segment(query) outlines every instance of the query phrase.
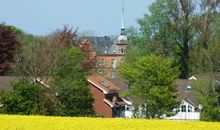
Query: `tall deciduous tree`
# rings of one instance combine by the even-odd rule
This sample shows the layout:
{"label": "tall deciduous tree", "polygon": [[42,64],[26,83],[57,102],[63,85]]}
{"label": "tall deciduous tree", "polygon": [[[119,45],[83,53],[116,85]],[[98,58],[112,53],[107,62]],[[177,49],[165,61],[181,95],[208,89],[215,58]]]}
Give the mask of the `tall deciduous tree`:
{"label": "tall deciduous tree", "polygon": [[150,7],[150,14],[145,14],[144,18],[138,20],[139,25],[140,23],[142,34],[149,38],[149,47],[154,53],[161,54],[164,56],[172,56],[175,62],[174,63],[180,66],[181,73],[180,78],[188,78],[190,70],[190,57],[189,53],[191,49],[198,45],[202,46],[203,48],[207,48],[208,44],[212,38],[211,29],[213,21],[214,23],[214,18],[216,11],[216,9],[219,5],[219,1],[190,0],[156,0]]}
{"label": "tall deciduous tree", "polygon": [[54,68],[56,68],[57,64],[57,58],[63,51],[65,49],[72,46],[74,43],[74,39],[76,36],[76,29],[73,33],[73,29],[68,27],[69,26],[64,26],[64,28],[62,29],[57,29],[54,33],[47,37],[37,37],[30,35],[25,35],[20,38],[20,40],[22,44],[21,48],[18,54],[16,55],[15,60],[15,64],[13,64],[13,68],[14,72],[18,75],[33,76],[39,79],[43,79],[41,78],[47,79],[53,75]]}
{"label": "tall deciduous tree", "polygon": [[55,71],[54,77],[55,79],[54,83],[53,88],[57,95],[57,115],[68,116],[88,116],[94,114],[93,107],[92,103],[93,103],[92,95],[90,93],[86,78],[86,72],[83,68],[83,53],[78,48],[74,47],[64,51],[62,55],[60,57],[58,61],[58,65]]}
{"label": "tall deciduous tree", "polygon": [[9,64],[8,63],[12,61],[16,50],[17,49],[19,48],[19,44],[16,38],[16,36],[14,32],[13,33],[13,28],[11,26],[7,26],[3,24],[0,24],[0,75],[3,75],[9,67]]}
{"label": "tall deciduous tree", "polygon": [[96,56],[95,52],[92,47],[89,41],[85,39],[86,40],[83,40],[79,47],[82,52],[84,52],[85,55],[83,61],[83,65],[84,69],[88,71],[88,72],[92,72],[93,70],[94,69],[95,69],[97,61],[96,60]]}
{"label": "tall deciduous tree", "polygon": [[171,66],[171,64],[170,60],[164,59],[163,57],[159,57],[152,55],[148,56],[146,56],[138,58],[137,60],[132,63],[122,63],[120,73],[122,77],[126,79],[128,83],[132,86],[130,90],[128,90],[131,95],[135,95],[138,96],[143,99],[146,104],[145,108],[144,106],[145,113],[144,113],[146,118],[161,118],[162,115],[167,114],[165,115],[170,115],[175,106],[175,104],[178,105],[177,96],[175,93],[176,91],[176,87],[174,84],[175,81],[178,76],[178,68],[174,67]]}
{"label": "tall deciduous tree", "polygon": [[52,35],[52,36],[54,40],[54,42],[62,44],[65,46],[68,46],[76,44],[75,39],[77,35],[77,33],[78,27],[77,29],[73,31],[73,27],[70,27],[66,25],[65,24],[63,29],[57,29]]}

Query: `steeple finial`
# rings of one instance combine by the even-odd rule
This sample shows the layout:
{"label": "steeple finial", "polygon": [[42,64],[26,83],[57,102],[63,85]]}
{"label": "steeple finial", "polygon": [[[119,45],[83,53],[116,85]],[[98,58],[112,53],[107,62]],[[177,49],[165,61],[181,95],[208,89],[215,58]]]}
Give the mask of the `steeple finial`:
{"label": "steeple finial", "polygon": [[122,4],[122,13],[121,26],[121,34],[124,35],[125,35],[125,25],[124,12],[124,1]]}

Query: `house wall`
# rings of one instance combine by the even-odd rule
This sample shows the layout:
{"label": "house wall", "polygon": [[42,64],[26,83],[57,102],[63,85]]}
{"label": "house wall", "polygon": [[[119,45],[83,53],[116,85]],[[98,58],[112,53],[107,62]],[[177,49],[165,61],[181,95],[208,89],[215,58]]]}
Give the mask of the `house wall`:
{"label": "house wall", "polygon": [[94,106],[93,104],[96,113],[100,114],[101,116],[108,117],[112,117],[113,115],[113,111],[111,107],[107,104],[104,102],[105,94],[99,89],[94,86],[95,85],[90,84],[90,90],[93,96],[94,102]]}
{"label": "house wall", "polygon": [[[97,58],[97,68],[96,72],[97,70],[96,75],[97,75],[108,78],[117,78],[118,76],[120,62],[124,60],[123,59],[124,55],[98,55]],[[101,59],[104,59],[104,64],[99,64],[99,63]],[[115,71],[116,73],[115,77],[112,76],[112,71]],[[116,66],[112,65],[112,61],[115,60],[115,65]],[[103,71],[103,75],[100,75],[100,71]]]}
{"label": "house wall", "polygon": [[133,114],[133,113],[132,110],[133,112],[133,107],[130,105],[126,105],[125,108],[125,118],[132,118]]}

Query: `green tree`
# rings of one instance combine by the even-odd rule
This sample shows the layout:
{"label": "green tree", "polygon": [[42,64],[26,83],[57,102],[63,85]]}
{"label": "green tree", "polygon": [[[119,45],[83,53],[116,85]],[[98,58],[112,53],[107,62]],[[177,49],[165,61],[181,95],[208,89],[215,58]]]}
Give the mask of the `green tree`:
{"label": "green tree", "polygon": [[7,94],[1,93],[1,96],[2,102],[4,105],[1,109],[0,111],[3,113],[12,114],[16,114],[35,115],[51,115],[53,111],[52,110],[52,104],[51,99],[50,99],[46,96],[47,90],[46,92],[45,88],[40,85],[34,84],[29,81],[25,79],[20,79],[20,80],[13,83],[12,82],[13,90],[13,91]]}
{"label": "green tree", "polygon": [[220,88],[219,84],[214,83],[215,81],[213,76],[208,74],[201,79],[202,80],[197,80],[192,83],[195,88],[196,92],[197,90],[198,95],[197,95],[199,102],[202,106],[201,116],[201,120],[208,121],[220,121]]}
{"label": "green tree", "polygon": [[197,46],[201,46],[203,48],[208,48],[208,45],[213,38],[212,36],[217,35],[212,30],[214,22],[216,21],[215,17],[217,12],[217,8],[219,5],[219,1],[190,0],[156,0],[149,8],[151,14],[145,14],[143,18],[139,19],[138,22],[140,25],[142,34],[149,39],[148,48],[152,53],[161,54],[159,55],[171,57],[174,61],[173,63],[179,66],[181,71],[180,78],[188,78],[190,71],[191,73],[190,58],[190,51]]}
{"label": "green tree", "polygon": [[55,71],[54,76],[55,79],[53,87],[57,95],[56,115],[67,116],[89,116],[93,114],[94,114],[93,107],[92,102],[93,104],[93,99],[91,94],[90,93],[86,78],[86,73],[84,69],[83,68],[83,60],[82,60],[84,56],[82,52],[77,48],[75,46],[64,51],[64,53],[59,57],[57,61],[58,65]]}
{"label": "green tree", "polygon": [[148,39],[145,39],[148,37],[144,37],[140,31],[131,26],[127,29],[126,30],[126,36],[127,36],[129,40],[128,39],[128,44],[126,50],[126,54],[124,60],[124,61],[128,63],[128,62],[132,62],[137,58],[141,56],[143,56],[149,53],[148,44]]}
{"label": "green tree", "polygon": [[216,73],[220,72],[220,39],[216,39],[215,42],[210,43],[207,49],[205,48],[200,48],[199,51],[197,51],[194,49],[190,52],[191,62],[192,73],[196,74],[209,73]]}
{"label": "green tree", "polygon": [[146,104],[146,106],[144,106],[145,113],[144,113],[146,118],[161,118],[162,115],[167,114],[165,115],[170,115],[176,104],[177,105],[178,104],[176,92],[176,87],[174,84],[175,81],[178,76],[178,68],[176,67],[172,67],[171,65],[171,61],[164,58],[153,55],[148,55],[150,56],[146,56],[138,58],[137,60],[132,63],[126,63],[126,62],[121,65],[121,68],[120,73],[123,78],[132,86],[128,91],[129,94],[138,96],[143,99]]}

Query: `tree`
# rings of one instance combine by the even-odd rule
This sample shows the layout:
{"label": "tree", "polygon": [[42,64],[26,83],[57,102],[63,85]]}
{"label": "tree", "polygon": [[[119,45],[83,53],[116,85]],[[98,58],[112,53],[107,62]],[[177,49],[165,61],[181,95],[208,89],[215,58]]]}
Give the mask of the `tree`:
{"label": "tree", "polygon": [[82,52],[84,52],[85,55],[83,61],[83,66],[85,70],[92,72],[93,70],[96,66],[97,60],[96,61],[96,56],[95,52],[94,52],[92,47],[88,40],[83,40],[79,47]]}
{"label": "tree", "polygon": [[171,65],[171,61],[154,55],[148,55],[150,56],[146,56],[138,58],[137,60],[132,63],[122,63],[120,73],[123,78],[132,86],[128,93],[138,96],[143,99],[146,104],[146,106],[144,106],[146,119],[147,118],[161,118],[162,115],[167,114],[165,115],[170,115],[176,104],[177,105],[178,104],[176,92],[176,87],[174,84],[174,82],[178,76],[178,68],[176,67],[172,67]]}
{"label": "tree", "polygon": [[[175,54],[177,57],[178,61],[177,61],[180,66],[181,73],[180,76],[182,78],[186,78],[188,77],[189,69],[189,50],[193,42],[192,43],[194,32],[193,19],[195,4],[194,6],[194,1],[182,0],[167,0],[169,1],[163,0],[156,0],[158,1],[154,2],[150,8],[151,15],[145,15],[144,18],[139,20],[139,23],[143,32],[147,34],[148,37],[151,37],[151,40],[152,44],[156,43],[160,45],[162,45],[162,53],[163,51],[165,56],[169,56],[170,50],[172,50],[172,51],[171,55]],[[158,49],[157,47],[161,48],[160,46],[156,46],[156,49]]]}
{"label": "tree", "polygon": [[143,56],[149,53],[148,42],[149,44],[147,37],[144,37],[140,31],[131,26],[127,29],[126,30],[126,36],[127,36],[129,40],[128,39],[128,44],[126,50],[126,54],[124,60],[124,61],[128,63],[128,62],[132,62],[136,60],[135,59],[141,56]]}
{"label": "tree", "polygon": [[56,42],[62,44],[67,47],[71,45],[72,45],[76,44],[75,39],[77,35],[78,27],[77,29],[73,31],[73,27],[69,27],[68,25],[64,25],[64,28],[62,29],[57,29],[52,35],[52,36],[54,40],[54,42]]}
{"label": "tree", "polygon": [[56,113],[57,115],[66,116],[89,116],[93,114],[94,114],[93,107],[92,102],[93,104],[93,101],[91,93],[90,93],[86,78],[86,72],[83,68],[83,54],[78,48],[74,47],[67,49],[63,52],[59,58],[57,65],[58,63],[58,65],[55,71],[53,88],[57,95],[57,100]]}
{"label": "tree", "polygon": [[202,106],[201,116],[201,120],[208,121],[220,121],[220,84],[213,83],[215,82],[215,80],[212,74],[206,74],[204,77],[204,73],[202,79],[198,80],[197,80],[192,83],[195,88],[196,92],[197,90],[198,95],[197,95],[199,102]]}
{"label": "tree", "polygon": [[12,26],[8,26],[1,24],[0,25],[0,75],[3,75],[9,67],[9,64],[8,63],[13,61],[13,59],[15,52],[19,47],[19,43],[16,38],[16,36],[12,29],[14,28]]}
{"label": "tree", "polygon": [[188,78],[190,71],[190,50],[196,46],[200,45],[205,48],[206,48],[212,37],[211,31],[212,25],[215,21],[215,17],[216,9],[219,5],[219,1],[194,0],[156,0],[150,7],[150,15],[145,14],[144,18],[137,20],[141,27],[141,31],[145,37],[148,37],[149,41],[149,49],[155,53],[165,56],[171,57],[174,59],[174,63],[179,66],[181,71],[180,78]]}
{"label": "tree", "polygon": [[69,26],[64,26],[64,28],[62,29],[57,29],[54,33],[49,36],[45,37],[38,37],[26,34],[20,37],[21,44],[22,44],[21,48],[15,57],[15,63],[11,65],[15,74],[21,76],[21,75],[26,76],[31,76],[39,79],[39,80],[43,79],[47,79],[53,75],[54,68],[56,68],[57,64],[57,58],[63,51],[65,49],[72,46],[74,41],[74,39],[76,36],[76,29],[73,33],[72,30],[74,29],[67,27]]}
{"label": "tree", "polygon": [[214,37],[218,37],[219,33],[220,32],[217,32],[215,28],[213,28],[217,23],[217,21],[219,25],[218,19],[219,15],[217,9],[219,7],[220,1],[218,0],[209,0],[211,1],[205,0],[201,0],[200,5],[201,13],[198,17],[198,20],[196,25],[197,29],[199,32],[199,42],[198,49],[205,48],[203,49],[208,49],[209,45],[217,38]]}
{"label": "tree", "polygon": [[47,93],[47,89],[46,91],[45,88],[40,85],[34,84],[29,81],[25,79],[20,79],[19,81],[12,83],[13,89],[13,91],[5,95],[5,97],[3,93],[1,93],[4,106],[3,106],[0,111],[3,113],[10,114],[16,114],[35,115],[51,115],[53,112],[51,99],[49,99],[45,94]]}

